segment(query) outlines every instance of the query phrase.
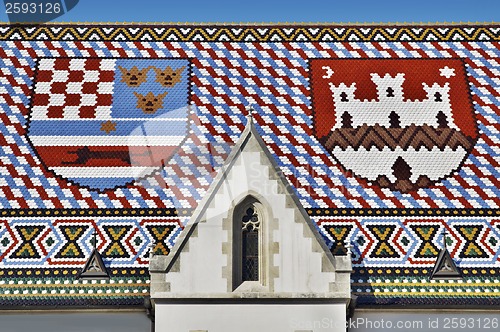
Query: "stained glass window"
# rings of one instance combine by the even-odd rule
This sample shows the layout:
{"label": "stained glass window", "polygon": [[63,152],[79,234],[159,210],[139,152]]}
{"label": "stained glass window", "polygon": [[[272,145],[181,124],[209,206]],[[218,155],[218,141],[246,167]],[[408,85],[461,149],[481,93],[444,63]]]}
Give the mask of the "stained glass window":
{"label": "stained glass window", "polygon": [[260,222],[257,214],[253,206],[247,209],[242,219],[242,281],[259,281],[259,232]]}

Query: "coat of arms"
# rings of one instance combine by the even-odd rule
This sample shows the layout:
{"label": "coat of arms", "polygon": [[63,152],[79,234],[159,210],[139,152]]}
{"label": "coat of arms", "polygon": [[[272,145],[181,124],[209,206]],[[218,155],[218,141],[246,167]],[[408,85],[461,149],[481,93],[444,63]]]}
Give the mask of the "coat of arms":
{"label": "coat of arms", "polygon": [[311,79],[315,134],[322,144],[343,167],[356,176],[376,185],[405,193],[429,186],[448,177],[459,169],[473,148],[478,136],[478,132],[468,86],[467,75],[463,62],[459,59],[320,59],[311,61]]}
{"label": "coat of arms", "polygon": [[40,58],[37,64],[28,125],[28,139],[45,166],[56,174],[81,186],[93,189],[103,190],[125,185],[152,173],[167,162],[185,139],[188,132],[189,62],[184,59],[65,58]]}

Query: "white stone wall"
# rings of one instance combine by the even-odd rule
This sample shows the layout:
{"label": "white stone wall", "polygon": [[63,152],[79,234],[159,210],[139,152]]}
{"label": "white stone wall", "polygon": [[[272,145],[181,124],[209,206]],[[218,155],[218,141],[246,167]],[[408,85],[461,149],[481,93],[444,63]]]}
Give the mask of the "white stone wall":
{"label": "white stone wall", "polygon": [[[222,249],[224,242],[231,242],[232,232],[223,227],[224,219],[232,218],[230,209],[249,194],[255,194],[269,213],[262,220],[263,225],[262,232],[269,232],[267,244],[277,243],[280,252],[265,260],[269,265],[263,269],[278,268],[278,276],[268,276],[274,280],[274,293],[329,293],[331,283],[335,281],[335,273],[331,271],[323,272],[322,266],[325,253],[317,243],[312,232],[304,221],[297,222],[301,217],[293,206],[287,206],[287,198],[283,185],[279,180],[269,179],[269,165],[261,162],[266,160],[260,151],[243,151],[230,170],[226,179],[220,187],[193,235],[188,239],[188,246],[180,256],[180,272],[171,271],[166,276],[166,280],[170,285],[170,293],[225,293],[228,289],[228,276],[223,276],[223,269],[231,260],[227,255],[232,253],[223,253]],[[271,228],[269,223],[274,223]],[[260,254],[266,254],[265,250]]]}
{"label": "white stone wall", "polygon": [[156,324],[165,328],[156,331],[181,332],[199,331],[216,332],[290,332],[303,331],[326,332],[345,332],[345,310],[343,304],[335,304],[295,305],[291,304],[281,305],[274,304],[264,305],[230,305],[226,304],[208,305],[172,305],[157,306],[156,313]]}
{"label": "white stone wall", "polygon": [[[345,332],[346,303],[350,300],[350,288],[349,279],[351,267],[350,256],[336,257],[331,256],[311,221],[294,195],[283,176],[276,171],[272,159],[252,128],[247,126],[235,149],[193,215],[169,256],[155,256],[150,259],[151,285],[151,295],[155,303],[156,331],[183,332],[215,331],[220,332],[295,332],[316,331]],[[246,281],[240,284],[233,270],[233,216],[241,210],[237,207],[250,196],[258,202],[260,243],[259,256],[260,277],[258,281]],[[317,298],[323,299],[321,303],[330,304],[318,304]],[[217,304],[228,300],[231,304]]]}

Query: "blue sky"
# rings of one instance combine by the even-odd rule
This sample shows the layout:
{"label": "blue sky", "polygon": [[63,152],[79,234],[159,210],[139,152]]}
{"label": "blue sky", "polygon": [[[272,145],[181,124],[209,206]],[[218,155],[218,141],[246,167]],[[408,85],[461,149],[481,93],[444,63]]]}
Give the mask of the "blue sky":
{"label": "blue sky", "polygon": [[[278,0],[158,0],[80,0],[79,4],[71,11],[55,20],[65,22],[73,21],[108,22],[122,21],[149,22],[405,22],[437,22],[478,21],[483,22],[500,21],[500,0],[417,0],[413,1],[403,0]],[[0,16],[0,21],[8,21],[3,7]],[[14,2],[17,0],[5,0]]]}

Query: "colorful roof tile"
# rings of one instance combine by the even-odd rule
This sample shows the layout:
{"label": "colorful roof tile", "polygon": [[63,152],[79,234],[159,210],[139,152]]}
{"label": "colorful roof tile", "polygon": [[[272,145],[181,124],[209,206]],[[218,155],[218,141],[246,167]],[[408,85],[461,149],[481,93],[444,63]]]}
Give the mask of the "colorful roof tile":
{"label": "colorful roof tile", "polygon": [[[246,107],[252,105],[257,129],[328,244],[335,251],[350,242],[353,254],[352,288],[360,304],[424,305],[499,304],[500,242],[500,139],[499,127],[500,117],[500,28],[496,25],[394,26],[283,25],[255,26],[146,25],[48,25],[38,26],[0,25],[0,305],[7,307],[69,305],[140,305],[148,292],[148,248],[153,242],[155,254],[168,254],[180,232],[244,128]],[[430,281],[430,276],[442,243],[443,229],[448,235],[448,251],[463,275],[463,281]],[[112,279],[108,281],[80,281],[76,279],[92,251],[92,231],[97,231],[97,247]]]}

